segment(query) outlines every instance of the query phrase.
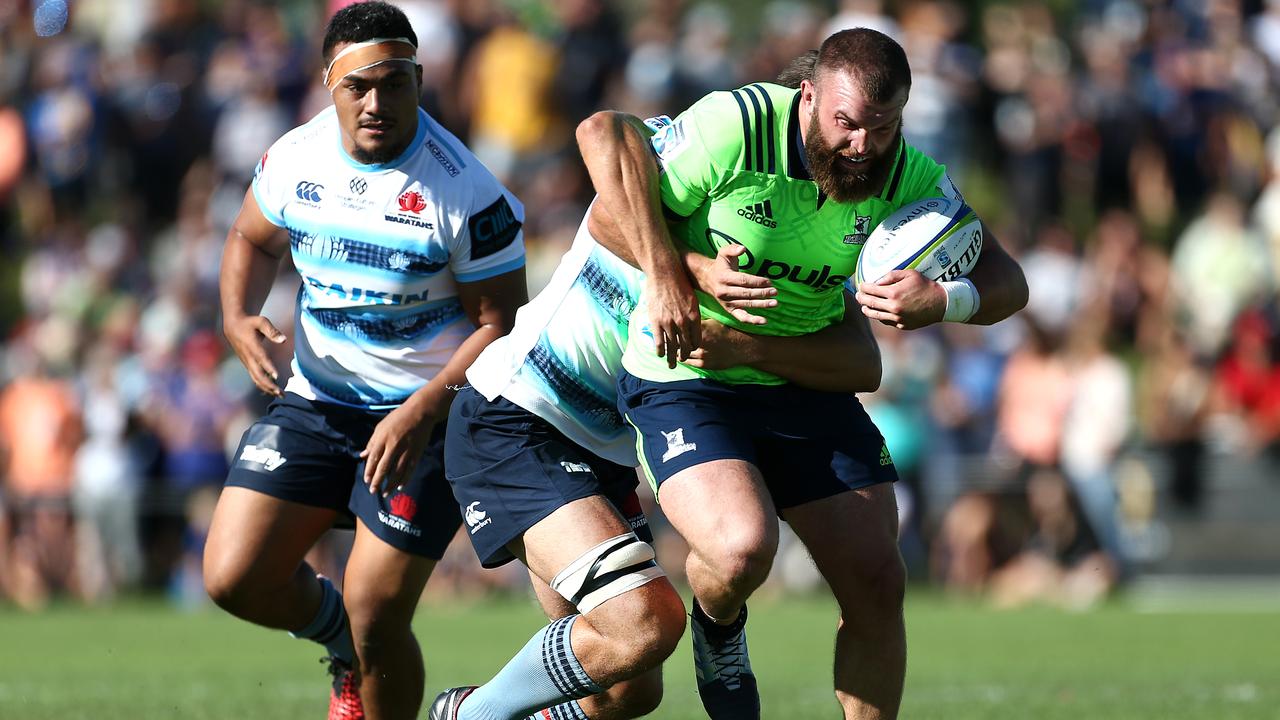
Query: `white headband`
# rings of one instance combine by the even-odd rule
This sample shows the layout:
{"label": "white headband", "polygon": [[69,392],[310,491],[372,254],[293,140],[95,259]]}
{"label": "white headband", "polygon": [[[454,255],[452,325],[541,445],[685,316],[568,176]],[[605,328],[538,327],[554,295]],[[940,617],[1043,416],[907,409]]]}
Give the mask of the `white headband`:
{"label": "white headband", "polygon": [[403,61],[416,63],[416,46],[407,38],[376,38],[363,42],[350,44],[337,54],[325,69],[323,77],[325,86],[332,92],[341,80],[352,73],[367,69],[384,62]]}

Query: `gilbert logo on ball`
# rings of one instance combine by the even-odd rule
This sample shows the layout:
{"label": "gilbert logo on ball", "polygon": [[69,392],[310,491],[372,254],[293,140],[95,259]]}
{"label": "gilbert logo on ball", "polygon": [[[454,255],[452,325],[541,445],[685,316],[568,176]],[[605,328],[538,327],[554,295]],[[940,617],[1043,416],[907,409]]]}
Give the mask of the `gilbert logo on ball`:
{"label": "gilbert logo on ball", "polygon": [[924,199],[904,206],[884,220],[869,236],[859,256],[854,282],[875,281],[894,269],[916,269],[931,280],[951,280],[966,275],[972,268],[981,252],[983,240],[982,225],[973,210],[961,200],[938,197]]}

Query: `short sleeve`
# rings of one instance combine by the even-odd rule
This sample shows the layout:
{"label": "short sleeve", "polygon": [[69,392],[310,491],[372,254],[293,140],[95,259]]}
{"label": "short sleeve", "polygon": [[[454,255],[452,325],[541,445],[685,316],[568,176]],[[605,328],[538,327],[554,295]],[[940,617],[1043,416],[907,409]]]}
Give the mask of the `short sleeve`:
{"label": "short sleeve", "polygon": [[890,178],[885,198],[895,207],[900,207],[915,201],[932,197],[958,197],[959,193],[947,174],[945,167],[911,145],[903,143],[904,149],[899,168],[895,168]]}
{"label": "short sleeve", "polygon": [[459,232],[453,243],[450,254],[451,269],[458,282],[477,282],[515,270],[526,264],[522,228],[525,215],[523,205],[493,177],[485,172],[485,177],[478,182],[464,222],[459,223]]}
{"label": "short sleeve", "polygon": [[660,166],[660,191],[664,206],[671,213],[682,218],[692,215],[726,180],[740,161],[744,138],[739,111],[731,93],[715,92],[704,97],[653,136],[650,140]]}
{"label": "short sleeve", "polygon": [[279,177],[282,157],[282,141],[278,141],[262,155],[254,171],[251,188],[259,209],[267,220],[278,227],[285,227],[283,212],[287,200],[281,191],[282,181]]}

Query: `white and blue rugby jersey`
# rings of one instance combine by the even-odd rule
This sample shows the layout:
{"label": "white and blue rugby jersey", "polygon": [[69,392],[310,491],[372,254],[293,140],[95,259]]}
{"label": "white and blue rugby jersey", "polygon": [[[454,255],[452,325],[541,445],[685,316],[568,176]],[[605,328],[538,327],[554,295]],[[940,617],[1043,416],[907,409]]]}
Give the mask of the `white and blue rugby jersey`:
{"label": "white and blue rugby jersey", "polygon": [[295,320],[293,374],[285,389],[307,398],[373,409],[395,408],[439,372],[474,329],[458,299],[457,283],[475,282],[517,269],[525,263],[522,237],[523,207],[457,139],[421,110],[416,135],[408,149],[393,161],[372,165],[357,163],[344,151],[336,113],[332,106],[278,140],[261,159],[251,187],[264,217],[289,232],[292,260],[302,280]]}
{"label": "white and blue rugby jersey", "polygon": [[626,466],[638,465],[634,441],[617,409],[615,382],[626,345],[628,321],[640,295],[644,275],[596,243],[588,232],[585,218],[572,244],[545,289],[518,311],[512,332],[487,346],[466,374],[473,387],[491,401],[500,395],[547,421],[575,443],[604,458]]}

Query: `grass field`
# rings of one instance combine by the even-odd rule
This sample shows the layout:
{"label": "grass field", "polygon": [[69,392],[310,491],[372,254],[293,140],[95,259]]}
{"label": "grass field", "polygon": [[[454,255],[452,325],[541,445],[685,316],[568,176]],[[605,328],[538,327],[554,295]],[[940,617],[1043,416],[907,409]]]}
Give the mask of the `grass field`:
{"label": "grass field", "polygon": [[[1123,720],[1138,718],[1280,719],[1280,613],[1136,612],[1121,603],[1079,615],[1046,609],[1001,612],[914,594],[908,599],[908,626],[911,648],[903,718],[990,719],[1009,718]],[[132,604],[97,611],[67,606],[30,616],[0,606],[0,718],[19,720],[118,720],[141,718],[199,720],[324,718],[327,687],[315,646],[238,622],[215,610],[181,613],[160,604]],[[828,668],[835,609],[822,599],[755,602],[749,631],[753,664],[761,681],[765,718],[838,718],[829,691]],[[474,605],[423,605],[415,625],[427,657],[429,698],[442,687],[487,679],[542,622],[531,604],[509,599]],[[704,718],[694,690],[687,632],[684,644],[667,666],[667,699],[654,717],[675,720]]]}

